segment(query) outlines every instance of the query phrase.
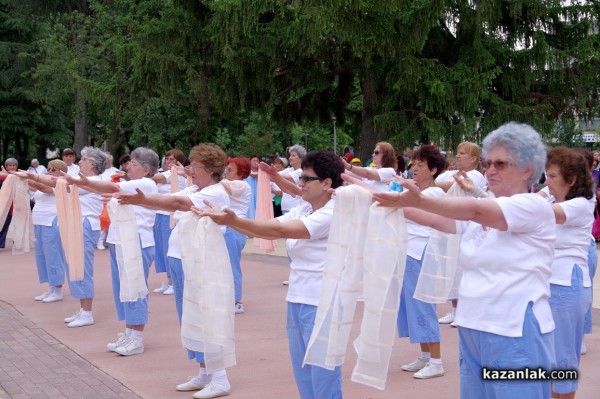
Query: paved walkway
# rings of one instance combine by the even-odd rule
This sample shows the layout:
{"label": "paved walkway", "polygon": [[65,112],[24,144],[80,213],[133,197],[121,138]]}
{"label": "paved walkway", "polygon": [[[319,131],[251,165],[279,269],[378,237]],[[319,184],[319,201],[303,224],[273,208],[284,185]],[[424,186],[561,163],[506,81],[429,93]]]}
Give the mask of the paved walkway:
{"label": "paved walkway", "polygon": [[[193,394],[176,392],[174,386],[198,372],[195,364],[187,360],[179,339],[179,329],[172,295],[151,294],[150,319],[144,334],[145,354],[125,358],[106,350],[106,343],[114,340],[123,327],[116,319],[111,291],[108,251],[96,251],[96,298],[94,302],[95,325],[77,329],[68,329],[62,319],[78,310],[78,302],[66,293],[64,301],[48,304],[33,301],[33,297],[46,290],[37,281],[33,253],[13,257],[9,251],[0,251],[0,398],[191,398]],[[244,273],[244,301],[246,313],[236,316],[236,345],[237,365],[228,371],[232,389],[230,397],[234,399],[285,399],[298,397],[290,366],[285,331],[285,287],[280,283],[287,278],[289,267],[281,244],[274,256],[257,253],[249,242],[242,261]],[[349,347],[343,373],[343,388],[346,399],[386,399],[406,397],[455,399],[459,394],[457,330],[444,325],[442,329],[442,350],[446,376],[430,380],[414,380],[410,373],[402,372],[399,365],[412,361],[418,353],[418,346],[409,344],[407,339],[397,339],[390,365],[386,389],[381,391],[350,382],[350,375],[356,360],[354,350]],[[600,391],[600,380],[596,376],[600,363],[600,309],[594,309],[595,333],[585,338],[589,353],[582,357],[581,387],[576,396],[580,399],[597,398]],[[152,271],[149,282],[151,289],[159,286],[164,278]],[[441,305],[438,311],[441,316],[449,310],[449,305]],[[356,312],[358,320],[363,311],[360,302]],[[357,321],[352,332],[352,341],[358,332]]]}

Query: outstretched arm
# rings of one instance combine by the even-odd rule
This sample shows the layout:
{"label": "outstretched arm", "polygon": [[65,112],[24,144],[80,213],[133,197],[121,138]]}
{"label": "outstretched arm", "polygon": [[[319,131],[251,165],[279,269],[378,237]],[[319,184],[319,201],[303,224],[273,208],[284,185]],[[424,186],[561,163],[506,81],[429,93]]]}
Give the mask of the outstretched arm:
{"label": "outstretched arm", "polygon": [[119,204],[126,205],[138,205],[149,209],[169,211],[171,212],[178,211],[189,211],[193,204],[188,196],[180,195],[146,195],[140,190],[136,188],[136,194],[132,194],[121,192],[113,194],[113,197],[118,198]]}

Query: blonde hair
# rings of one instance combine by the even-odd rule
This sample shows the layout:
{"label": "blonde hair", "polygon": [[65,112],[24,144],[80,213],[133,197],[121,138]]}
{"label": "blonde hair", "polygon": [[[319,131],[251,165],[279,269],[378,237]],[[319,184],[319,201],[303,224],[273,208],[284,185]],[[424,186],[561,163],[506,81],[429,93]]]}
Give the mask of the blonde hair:
{"label": "blonde hair", "polygon": [[473,165],[473,169],[477,170],[481,172],[480,160],[481,154],[481,148],[476,143],[470,142],[461,142],[457,148],[457,152],[463,149],[467,154],[476,158],[476,160]]}
{"label": "blonde hair", "polygon": [[51,160],[48,164],[48,169],[49,169],[53,168],[61,171],[66,173],[68,169],[66,164],[64,161],[57,159],[53,159],[55,160]]}

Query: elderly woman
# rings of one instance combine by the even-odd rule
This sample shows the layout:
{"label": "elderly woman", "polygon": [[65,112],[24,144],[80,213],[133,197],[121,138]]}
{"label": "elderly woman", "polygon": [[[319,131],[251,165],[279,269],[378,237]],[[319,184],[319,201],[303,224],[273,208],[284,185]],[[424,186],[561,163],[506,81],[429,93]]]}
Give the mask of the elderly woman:
{"label": "elderly woman", "polygon": [[[165,195],[119,195],[119,201],[123,204],[133,204],[153,209],[158,209],[175,212],[174,218],[178,220],[194,206],[199,207],[205,207],[204,200],[208,200],[220,207],[230,207],[230,201],[229,196],[224,186],[220,184],[227,162],[227,157],[223,150],[214,144],[201,144],[191,149],[189,156],[191,163],[187,170],[192,179],[193,185],[169,196]],[[207,375],[204,360],[204,353],[188,350],[188,358],[197,362],[200,366],[198,376],[193,377],[187,382],[176,386],[177,391],[187,391],[200,390],[194,394],[194,398],[212,398],[229,394],[231,388],[225,369]],[[169,239],[168,248],[168,262],[172,275],[176,308],[180,324],[182,320],[184,284],[185,279],[178,236],[178,225],[176,225]],[[226,229],[221,229],[224,234]]]}
{"label": "elderly woman", "polygon": [[551,268],[553,260],[555,233],[555,216],[550,204],[540,196],[527,193],[530,186],[539,179],[545,165],[546,151],[538,133],[528,125],[511,122],[502,126],[488,135],[483,142],[483,152],[489,186],[496,199],[455,198],[436,198],[424,196],[414,184],[406,183],[410,190],[402,193],[378,193],[373,196],[382,206],[413,207],[404,210],[406,216],[444,232],[461,234],[460,256],[463,273],[460,285],[456,323],[459,327],[461,398],[550,398],[550,382],[525,380],[484,380],[483,376],[496,370],[551,369],[554,362],[553,334],[554,324],[549,303]]}
{"label": "elderly woman", "polygon": [[[144,352],[143,339],[143,331],[148,319],[148,298],[143,298],[133,302],[121,302],[120,297],[120,278],[115,245],[120,243],[112,223],[108,233],[107,240],[110,252],[113,295],[119,321],[125,321],[125,332],[119,334],[117,341],[106,344],[108,349],[124,356],[140,354]],[[68,182],[79,186],[90,191],[108,194],[122,192],[134,194],[137,190],[149,195],[157,193],[156,184],[149,177],[153,177],[158,168],[159,160],[158,156],[153,150],[143,147],[138,147],[130,155],[131,159],[127,171],[127,176],[130,180],[118,183],[107,182],[100,179],[91,179],[80,173],[80,180],[66,175]],[[154,257],[154,243],[153,228],[155,217],[155,211],[134,205],[134,211],[140,239],[144,274],[147,286],[149,269]]]}
{"label": "elderly woman", "polygon": [[[549,151],[546,167],[546,182],[553,201],[553,208],[556,221],[556,239],[552,275],[550,279],[550,305],[556,328],[554,332],[554,344],[557,368],[567,370],[579,369],[580,351],[583,339],[585,315],[591,305],[591,282],[588,261],[589,238],[593,222],[593,208],[589,201],[593,196],[593,186],[591,174],[587,166],[587,161],[580,153],[565,147],[558,147]],[[573,399],[578,386],[578,380],[552,381],[552,398]]]}
{"label": "elderly woman", "polygon": [[296,382],[301,398],[341,398],[341,368],[337,367],[333,370],[328,370],[315,366],[306,365],[302,368],[302,363],[314,324],[319,299],[325,260],[325,255],[334,202],[331,198],[330,189],[339,187],[343,183],[340,176],[344,169],[339,157],[328,151],[311,151],[304,156],[301,165],[303,174],[299,177],[303,200],[309,205],[305,207],[296,207],[281,217],[267,221],[257,221],[240,218],[231,210],[222,211],[214,205],[210,210],[193,210],[201,215],[210,216],[216,223],[226,225],[242,233],[269,239],[287,238],[286,246],[291,260],[291,269],[287,299],[287,330],[292,366]]}
{"label": "elderly woman", "polygon": [[[3,172],[0,176],[0,188],[2,184],[6,177],[6,174],[11,174],[17,171],[18,167],[18,161],[13,158],[9,158],[5,160],[4,165]],[[12,213],[13,209],[12,204],[7,215],[5,222],[0,231],[0,248],[5,248],[7,233],[12,220]]]}
{"label": "elderly woman", "polygon": [[[395,151],[393,147],[390,143],[382,141],[377,143],[372,153],[372,157],[375,167],[363,167],[349,163],[344,158],[343,160],[346,171],[349,175],[363,179],[374,191],[381,192],[389,191],[389,181],[396,177],[397,159]],[[439,170],[438,174],[443,171]]]}
{"label": "elderly woman", "polygon": [[[299,184],[299,177],[303,172],[301,166],[303,158],[306,154],[306,150],[303,146],[296,144],[288,148],[289,154],[289,167],[279,172],[279,175],[285,179],[297,185]],[[282,214],[285,214],[295,207],[302,204],[302,196],[291,194],[285,190],[281,184],[278,184],[283,190],[281,205]]]}
{"label": "elderly woman", "polygon": [[34,191],[34,198],[36,205],[32,212],[32,220],[34,227],[36,263],[40,284],[49,283],[48,291],[33,299],[47,303],[63,300],[62,288],[64,281],[65,272],[68,268],[63,250],[58,226],[56,200],[53,189],[55,183],[52,178],[60,177],[62,172],[67,172],[67,165],[61,160],[52,160],[48,165],[48,175],[42,175],[20,171],[15,173],[20,177],[28,179],[30,191]]}
{"label": "elderly woman", "polygon": [[[249,176],[251,168],[250,160],[246,158],[232,158],[227,163],[225,183],[233,181],[239,182],[235,187],[231,186],[230,191],[231,193],[230,198],[231,204],[230,208],[238,217],[242,218],[246,217],[251,200],[252,192],[251,188],[245,180]],[[225,240],[229,256],[234,279],[235,301],[235,314],[242,314],[245,310],[242,301],[242,281],[241,258],[242,251],[247,241],[247,236],[231,228],[227,227],[225,235]]]}
{"label": "elderly woman", "polygon": [[[172,230],[170,226],[170,213],[165,211],[159,210],[156,214],[156,218],[154,226],[155,250],[155,265],[156,273],[166,273],[167,277],[167,285],[163,282],[160,287],[154,289],[154,293],[161,293],[165,295],[173,295],[172,279],[167,261],[168,241]],[[154,175],[153,179],[157,184],[158,193],[162,195],[169,195],[171,192],[171,183],[173,178],[177,178],[177,187],[176,192],[185,188],[186,182],[184,176],[172,176],[171,167],[178,164],[183,165],[185,161],[185,157],[182,151],[178,149],[171,149],[165,155],[163,166],[163,171]]]}

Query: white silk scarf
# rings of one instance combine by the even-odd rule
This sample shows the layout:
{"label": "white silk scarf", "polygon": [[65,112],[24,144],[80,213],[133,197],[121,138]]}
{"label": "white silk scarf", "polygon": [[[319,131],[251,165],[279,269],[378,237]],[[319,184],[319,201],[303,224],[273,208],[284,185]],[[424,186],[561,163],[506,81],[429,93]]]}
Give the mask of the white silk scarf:
{"label": "white silk scarf", "polygon": [[[179,191],[177,169],[175,165],[170,168],[171,172],[171,176],[170,189],[171,194],[173,194]],[[174,219],[174,212],[170,212],[169,215],[169,226],[171,230],[175,228],[176,222]]]}
{"label": "white silk scarf", "polygon": [[364,297],[364,311],[360,334],[354,343],[358,358],[351,380],[381,389],[385,386],[390,356],[394,341],[400,293],[406,258],[407,233],[402,209],[373,206],[371,194],[361,187],[353,185],[338,190],[331,223],[320,300],[313,330],[303,363],[330,369],[343,364],[358,297],[362,289]]}
{"label": "white silk scarf", "polygon": [[29,189],[27,181],[16,176],[9,174],[5,180],[0,191],[0,226],[3,226],[9,212],[11,204],[13,205],[13,212],[11,224],[9,227],[10,234],[13,238],[12,255],[18,255],[29,252],[32,246],[33,240],[33,229],[31,217],[31,211],[29,199]]}
{"label": "white silk scarf", "polygon": [[[446,233],[433,229],[426,248],[418,281],[415,290],[414,298],[429,303],[443,303],[447,302],[449,298],[457,298],[462,270],[458,264],[458,260],[461,235]],[[448,191],[447,197],[465,197],[466,193],[455,182]]]}
{"label": "white silk scarf", "polygon": [[234,322],[234,285],[228,253],[223,235],[219,227],[208,217],[201,218],[189,211],[178,222],[178,237],[182,255],[181,259],[185,277],[183,297],[183,310],[181,328],[181,341],[185,348],[204,353],[205,366],[208,374],[236,365]]}
{"label": "white silk scarf", "polygon": [[[259,221],[271,220],[274,216],[274,212],[272,202],[270,179],[269,175],[265,172],[259,169],[258,176],[256,211],[256,215],[255,219]],[[255,246],[267,253],[274,252],[276,248],[276,240],[269,240],[255,237],[253,242]]]}
{"label": "white silk scarf", "polygon": [[69,269],[69,277],[71,281],[79,281],[84,279],[84,258],[82,217],[77,185],[72,185],[70,194],[67,191],[67,184],[66,180],[59,179],[56,183],[55,192],[59,231],[65,256]]}
{"label": "white silk scarf", "polygon": [[145,279],[140,239],[134,210],[131,205],[119,205],[117,199],[113,198],[107,203],[107,208],[111,221],[111,229],[115,229],[115,237],[117,242],[115,249],[119,273],[120,291],[120,300],[123,302],[134,302],[147,296],[148,292],[147,285]]}

